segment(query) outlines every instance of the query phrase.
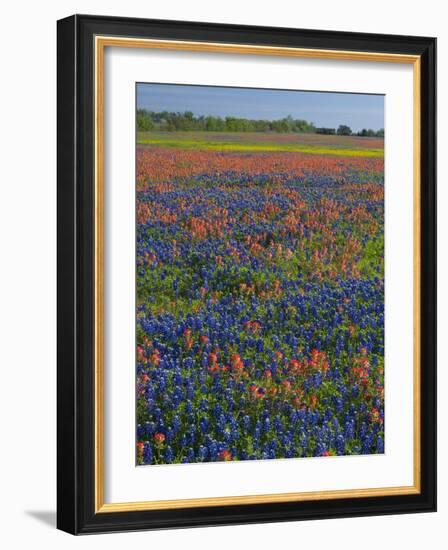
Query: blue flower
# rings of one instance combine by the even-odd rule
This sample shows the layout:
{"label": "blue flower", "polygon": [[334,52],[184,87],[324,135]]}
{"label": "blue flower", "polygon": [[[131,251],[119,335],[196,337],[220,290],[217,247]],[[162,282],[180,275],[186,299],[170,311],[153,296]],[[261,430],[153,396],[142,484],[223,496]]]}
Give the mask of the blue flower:
{"label": "blue flower", "polygon": [[174,458],[174,453],[171,447],[170,446],[166,446],[164,456],[166,463],[170,463],[173,462]]}
{"label": "blue flower", "polygon": [[146,464],[151,464],[153,459],[153,452],[151,444],[149,442],[145,442],[144,444],[143,453],[143,463]]}

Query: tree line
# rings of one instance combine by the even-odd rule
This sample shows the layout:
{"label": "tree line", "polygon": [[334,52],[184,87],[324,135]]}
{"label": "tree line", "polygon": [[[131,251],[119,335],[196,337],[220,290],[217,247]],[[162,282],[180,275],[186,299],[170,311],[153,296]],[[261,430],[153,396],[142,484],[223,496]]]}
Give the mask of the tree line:
{"label": "tree line", "polygon": [[354,135],[370,137],[384,137],[384,129],[376,130],[364,129],[359,132],[353,132],[349,126],[340,124],[338,128],[327,128],[317,127],[312,123],[302,119],[295,119],[291,116],[276,120],[252,119],[229,116],[223,117],[201,115],[195,116],[190,110],[182,113],[165,111],[157,112],[142,109],[137,109],[137,131],[149,131],[153,130],[164,131],[206,131],[239,132],[265,132],[288,133],[311,133],[331,135]]}

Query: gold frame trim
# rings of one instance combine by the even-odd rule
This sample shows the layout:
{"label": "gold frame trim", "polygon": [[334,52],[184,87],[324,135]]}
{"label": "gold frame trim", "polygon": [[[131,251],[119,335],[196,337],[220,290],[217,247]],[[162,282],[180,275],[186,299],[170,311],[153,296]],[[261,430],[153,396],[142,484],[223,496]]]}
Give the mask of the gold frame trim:
{"label": "gold frame trim", "polygon": [[[420,137],[421,105],[420,89],[421,81],[421,56],[413,55],[283,47],[278,47],[187,41],[125,38],[108,36],[96,36],[94,45],[95,67],[95,184],[95,261],[95,321],[94,365],[95,375],[95,446],[95,492],[94,505],[95,513],[101,513],[175,509],[214,506],[290,502],[421,494],[421,446],[420,403],[421,399],[420,374],[421,364],[420,335],[420,282],[421,254],[420,237],[421,217],[420,213],[421,189],[420,163],[421,149]],[[414,202],[413,221],[414,256],[413,275],[413,329],[414,339],[413,362],[413,395],[414,455],[413,485],[408,486],[270,494],[137,502],[104,503],[104,321],[104,116],[104,51],[106,47],[141,48],[168,50],[294,57],[319,59],[398,63],[413,64],[413,198]]]}

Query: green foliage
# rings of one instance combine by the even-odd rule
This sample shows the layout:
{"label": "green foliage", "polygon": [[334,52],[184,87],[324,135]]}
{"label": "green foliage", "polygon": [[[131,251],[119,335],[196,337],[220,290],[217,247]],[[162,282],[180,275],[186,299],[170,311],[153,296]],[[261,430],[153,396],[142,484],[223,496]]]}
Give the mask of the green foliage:
{"label": "green foliage", "polygon": [[384,269],[384,234],[383,231],[380,235],[373,239],[368,240],[362,252],[358,265],[361,275],[367,277],[373,277],[377,276],[382,277]]}
{"label": "green foliage", "polygon": [[375,131],[371,129],[363,129],[357,133],[358,136],[365,137],[384,137],[384,129],[381,129],[377,131]]}
{"label": "green foliage", "polygon": [[337,132],[338,135],[344,135],[348,136],[352,134],[352,131],[350,127],[346,125],[339,125]]}
{"label": "green foliage", "polygon": [[315,129],[317,134],[330,135],[335,135],[335,129],[333,128],[320,127]]}
{"label": "green foliage", "polygon": [[137,113],[137,127],[139,131],[149,131],[154,129],[154,124],[150,116],[148,116],[146,111],[144,110],[138,110]]}
{"label": "green foliage", "polygon": [[261,120],[251,119],[229,116],[223,118],[215,116],[195,116],[192,112],[188,111],[183,113],[163,111],[164,112],[155,112],[140,108],[137,112],[137,127],[138,131],[148,131],[154,129],[161,131],[194,131],[253,132],[299,133],[315,133],[316,130],[313,124],[303,119],[295,119],[290,115],[285,118],[278,120]]}
{"label": "green foliage", "polygon": [[378,130],[364,129],[354,134],[349,126],[343,124],[339,125],[338,129],[322,127],[316,128],[314,124],[302,119],[295,119],[290,115],[282,119],[274,120],[252,119],[229,116],[222,118],[218,116],[195,116],[190,110],[182,113],[165,111],[156,112],[138,108],[136,118],[137,130],[143,132],[152,130],[165,131],[196,131],[223,132],[263,132],[286,133],[310,133],[326,135],[335,135],[346,136],[355,135],[363,137],[384,137],[384,128]]}

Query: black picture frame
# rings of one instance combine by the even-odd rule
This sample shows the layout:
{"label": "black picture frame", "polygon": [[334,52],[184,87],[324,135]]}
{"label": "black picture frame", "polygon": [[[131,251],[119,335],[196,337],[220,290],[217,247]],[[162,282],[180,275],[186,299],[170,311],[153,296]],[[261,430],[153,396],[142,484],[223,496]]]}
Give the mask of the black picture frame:
{"label": "black picture frame", "polygon": [[[436,511],[436,123],[436,42],[435,38],[201,23],[77,15],[58,21],[57,28],[58,151],[57,155],[58,201],[58,268],[57,408],[58,426],[57,489],[58,495],[57,528],[73,534],[299,520]],[[94,224],[95,220],[94,197],[94,54],[92,45],[96,35],[179,40],[319,49],[418,55],[421,60],[421,355],[421,490],[419,494],[204,507],[161,510],[95,513],[94,423],[95,407],[94,376]]]}

